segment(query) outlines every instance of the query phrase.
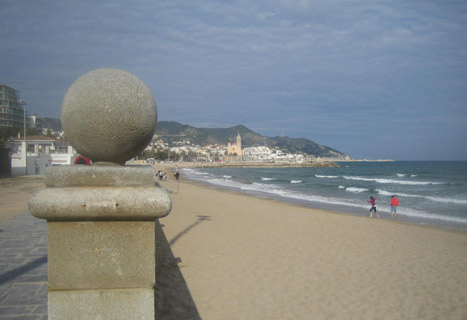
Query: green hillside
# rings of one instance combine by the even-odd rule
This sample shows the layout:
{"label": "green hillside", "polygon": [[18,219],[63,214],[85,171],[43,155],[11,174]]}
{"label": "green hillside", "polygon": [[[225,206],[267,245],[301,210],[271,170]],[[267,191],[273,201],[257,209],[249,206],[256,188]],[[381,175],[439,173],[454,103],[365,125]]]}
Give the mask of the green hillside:
{"label": "green hillside", "polygon": [[190,143],[202,146],[213,144],[222,144],[226,145],[230,141],[234,141],[238,133],[241,135],[243,147],[266,146],[273,148],[277,147],[284,151],[291,153],[302,153],[322,157],[343,157],[347,155],[335,149],[326,146],[320,145],[308,139],[302,138],[276,137],[271,137],[263,136],[253,131],[242,125],[238,125],[230,128],[198,128],[171,121],[160,121],[157,126],[156,135],[160,136],[166,142],[170,145],[175,142],[184,141],[190,141]]}

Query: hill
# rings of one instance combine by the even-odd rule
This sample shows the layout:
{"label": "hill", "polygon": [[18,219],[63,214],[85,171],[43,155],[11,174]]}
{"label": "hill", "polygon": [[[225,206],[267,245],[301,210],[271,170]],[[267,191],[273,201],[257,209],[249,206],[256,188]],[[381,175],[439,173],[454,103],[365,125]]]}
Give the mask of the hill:
{"label": "hill", "polygon": [[176,142],[187,141],[202,146],[213,144],[223,144],[225,145],[239,134],[242,138],[242,143],[243,147],[267,146],[271,148],[277,147],[284,151],[291,153],[302,153],[322,157],[330,157],[334,158],[347,157],[344,153],[330,147],[324,146],[305,138],[275,137],[271,137],[263,136],[253,131],[242,125],[239,125],[228,128],[198,128],[188,125],[184,125],[177,122],[169,121],[159,121],[155,134],[159,136],[170,145]]}
{"label": "hill", "polygon": [[46,118],[41,118],[41,123],[43,128],[46,128],[51,129],[54,131],[61,131],[62,129],[61,125],[61,121],[60,119],[52,118],[44,117]]}
{"label": "hill", "polygon": [[[198,128],[173,121],[159,121],[157,124],[156,135],[160,136],[167,143],[172,146],[174,142],[190,141],[193,144],[204,146],[212,144],[221,144],[225,145],[239,134],[241,135],[243,147],[267,146],[271,148],[279,147],[278,148],[289,153],[303,153],[320,157],[326,157],[337,158],[346,157],[346,154],[327,146],[321,145],[306,138],[272,137],[263,136],[242,125],[239,125],[228,128]],[[46,118],[42,118],[42,122],[43,128],[51,128],[58,132],[61,128],[60,119]]]}

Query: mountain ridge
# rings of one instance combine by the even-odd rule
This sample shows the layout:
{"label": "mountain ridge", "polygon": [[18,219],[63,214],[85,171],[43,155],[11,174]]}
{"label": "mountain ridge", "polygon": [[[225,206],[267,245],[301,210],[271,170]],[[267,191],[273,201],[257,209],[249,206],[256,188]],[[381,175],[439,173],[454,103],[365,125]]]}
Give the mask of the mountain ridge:
{"label": "mountain ridge", "polygon": [[[321,145],[313,141],[306,138],[294,138],[277,136],[271,137],[261,135],[255,132],[243,125],[238,125],[227,128],[198,128],[188,125],[184,125],[174,121],[159,121],[157,125],[156,135],[163,137],[169,145],[176,141],[187,141],[202,146],[213,144],[226,144],[236,138],[237,134],[241,135],[243,147],[249,147],[266,146],[270,148],[277,148],[290,153],[302,153],[319,157],[340,158],[347,157],[346,154],[328,146]],[[187,140],[179,139],[185,136]]]}
{"label": "mountain ridge", "polygon": [[[284,136],[280,136],[270,137],[261,135],[241,124],[227,128],[199,128],[174,121],[158,121],[155,135],[162,137],[165,142],[172,146],[174,142],[190,141],[193,144],[203,146],[214,144],[227,145],[227,143],[234,140],[238,133],[242,137],[242,147],[249,147],[266,146],[270,148],[278,148],[289,153],[301,153],[317,157],[338,158],[348,157],[345,153],[341,152],[336,149],[320,144],[306,138],[292,138]],[[42,118],[42,124],[44,128],[52,128],[56,131],[60,131],[61,126],[60,119],[50,118]]]}

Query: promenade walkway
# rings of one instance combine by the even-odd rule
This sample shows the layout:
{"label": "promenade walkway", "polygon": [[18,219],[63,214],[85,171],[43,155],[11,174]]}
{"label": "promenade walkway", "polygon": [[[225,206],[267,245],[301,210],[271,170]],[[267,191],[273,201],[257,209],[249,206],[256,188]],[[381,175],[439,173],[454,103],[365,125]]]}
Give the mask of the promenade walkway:
{"label": "promenade walkway", "polygon": [[46,221],[35,218],[29,213],[24,213],[10,220],[0,223],[0,320],[42,320],[47,319],[47,294],[48,290],[47,273],[47,228]]}
{"label": "promenade walkway", "polygon": [[[10,220],[0,223],[0,320],[43,320],[48,319],[47,312],[47,295],[48,291],[47,266],[47,225],[45,220],[37,219],[29,213],[24,213]],[[164,234],[163,225],[157,222],[156,227],[157,248],[156,252],[157,260],[156,295],[157,299],[156,318],[163,320],[185,319],[200,320],[197,310],[188,288],[178,266],[180,258],[174,257],[169,243]]]}
{"label": "promenade walkway", "polygon": [[[0,195],[0,227],[0,320],[41,320],[48,319],[47,310],[48,285],[47,266],[47,224],[45,220],[35,218],[28,212],[24,213],[27,209],[27,204],[32,192],[45,187],[43,176],[22,176],[0,180],[0,187],[2,191]],[[163,223],[157,222],[156,227],[156,236],[157,240],[156,253],[157,258],[156,273],[156,318],[162,320],[189,319],[196,320],[200,319],[196,306],[178,265],[180,258],[174,256],[170,246],[170,242],[165,236]],[[176,185],[174,181],[166,183],[170,193],[176,193]]]}

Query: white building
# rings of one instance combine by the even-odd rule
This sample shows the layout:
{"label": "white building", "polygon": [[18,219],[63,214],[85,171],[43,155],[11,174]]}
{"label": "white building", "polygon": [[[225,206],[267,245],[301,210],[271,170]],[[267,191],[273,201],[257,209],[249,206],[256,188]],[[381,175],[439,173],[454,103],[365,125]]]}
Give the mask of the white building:
{"label": "white building", "polygon": [[69,165],[73,164],[75,159],[78,155],[74,149],[70,146],[66,146],[60,147],[56,145],[57,143],[56,139],[42,136],[31,136],[25,138],[15,138],[10,142],[12,175],[29,174],[43,174],[47,166],[62,165]]}
{"label": "white building", "polygon": [[244,159],[246,161],[271,161],[273,158],[273,153],[270,148],[269,148],[265,146],[259,146],[257,147],[248,147],[243,149]]}

